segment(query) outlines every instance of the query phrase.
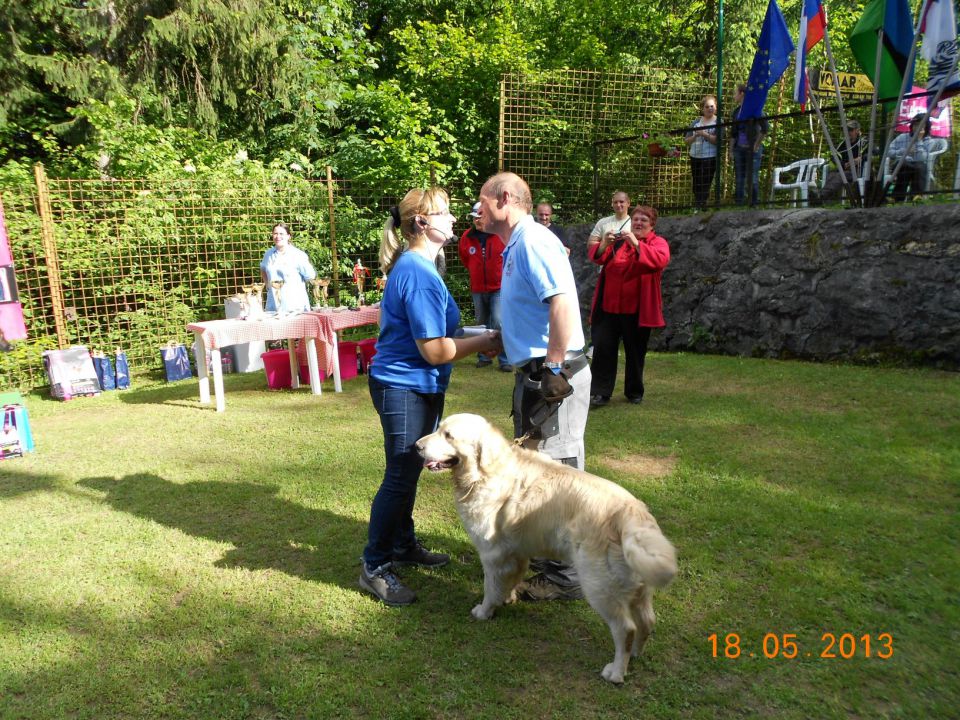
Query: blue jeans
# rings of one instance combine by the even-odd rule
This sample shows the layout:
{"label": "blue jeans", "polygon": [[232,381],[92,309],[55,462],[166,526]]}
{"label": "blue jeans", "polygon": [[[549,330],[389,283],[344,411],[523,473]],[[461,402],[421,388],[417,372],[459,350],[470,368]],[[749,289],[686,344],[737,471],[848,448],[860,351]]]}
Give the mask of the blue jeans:
{"label": "blue jeans", "polygon": [[[501,326],[500,317],[500,290],[484,293],[471,293],[475,310],[477,324],[485,326],[492,329],[499,330]],[[498,361],[501,366],[509,364],[504,352],[498,356]],[[478,362],[487,363],[492,361],[486,356],[478,353]]]}
{"label": "blue jeans", "polygon": [[368,533],[368,543],[363,552],[364,562],[373,569],[389,563],[395,553],[401,554],[415,545],[416,539],[412,514],[416,497],[417,485],[423,466],[423,462],[414,445],[418,439],[436,430],[443,410],[445,395],[441,393],[425,394],[406,389],[388,387],[369,376],[369,390],[383,429],[386,466],[382,483],[372,503]]}
{"label": "blue jeans", "polygon": [[[748,168],[750,164],[751,151],[749,146],[745,147],[736,145],[733,152],[735,175],[735,200],[737,205],[743,205],[745,200]],[[753,154],[751,205],[757,205],[759,194],[759,175],[763,153],[763,146],[760,146]]]}

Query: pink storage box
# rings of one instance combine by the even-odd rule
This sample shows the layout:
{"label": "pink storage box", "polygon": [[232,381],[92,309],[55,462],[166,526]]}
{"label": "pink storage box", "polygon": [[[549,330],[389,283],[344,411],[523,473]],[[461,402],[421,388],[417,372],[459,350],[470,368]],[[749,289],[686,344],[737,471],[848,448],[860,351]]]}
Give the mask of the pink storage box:
{"label": "pink storage box", "polygon": [[[289,355],[287,349],[277,349],[265,352],[261,354],[268,386],[271,389],[288,389],[292,387],[289,359]],[[299,378],[302,386],[309,386],[309,373],[308,366],[300,364],[299,369]],[[322,368],[319,372],[321,381],[325,378]]]}
{"label": "pink storage box", "polygon": [[351,341],[341,341],[338,343],[339,355],[340,374],[341,380],[345,380],[355,378],[358,373],[358,343]]}
{"label": "pink storage box", "polygon": [[371,362],[376,352],[376,338],[366,338],[358,342],[358,344],[361,356],[361,370],[363,373],[367,373]]}

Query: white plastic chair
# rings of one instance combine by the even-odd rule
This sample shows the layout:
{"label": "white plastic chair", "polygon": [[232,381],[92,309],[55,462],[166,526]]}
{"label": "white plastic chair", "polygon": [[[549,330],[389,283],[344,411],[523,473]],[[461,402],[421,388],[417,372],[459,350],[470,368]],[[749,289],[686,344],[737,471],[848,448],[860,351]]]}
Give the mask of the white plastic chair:
{"label": "white plastic chair", "polygon": [[[936,159],[948,149],[948,141],[944,138],[931,138],[928,143],[927,172],[926,185],[925,190],[932,190],[936,185],[934,173]],[[892,180],[892,176],[893,170],[896,165],[896,158],[888,154],[884,160],[884,185],[888,186]]]}
{"label": "white plastic chair", "polygon": [[[808,207],[809,187],[818,185],[822,188],[823,182],[826,178],[826,168],[824,168],[820,182],[818,184],[818,171],[827,164],[824,158],[810,158],[796,161],[786,166],[774,168],[773,178],[772,193],[782,190],[791,190],[794,204],[799,200],[802,207]],[[791,181],[782,179],[785,176],[789,176],[796,171],[796,178]]]}

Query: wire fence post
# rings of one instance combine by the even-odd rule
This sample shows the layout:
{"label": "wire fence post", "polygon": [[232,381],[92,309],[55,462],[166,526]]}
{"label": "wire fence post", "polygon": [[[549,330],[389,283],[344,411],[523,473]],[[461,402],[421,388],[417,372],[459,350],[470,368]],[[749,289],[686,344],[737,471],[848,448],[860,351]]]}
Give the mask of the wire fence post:
{"label": "wire fence post", "polygon": [[503,172],[505,168],[504,165],[504,154],[505,150],[504,137],[504,128],[506,97],[506,80],[501,76],[500,85],[500,96],[499,125],[500,131],[498,134],[498,172]]}
{"label": "wire fence post", "polygon": [[69,344],[67,335],[64,298],[55,237],[53,217],[47,178],[42,164],[38,163],[33,166],[37,192],[37,206],[41,222],[41,237],[43,250],[46,261],[46,269],[58,347],[63,350]]}
{"label": "wire fence post", "polygon": [[335,301],[339,305],[339,269],[336,236],[335,209],[333,190],[333,184],[332,169],[330,165],[326,166],[328,201],[329,225],[329,231],[331,251],[331,266],[332,282]]}

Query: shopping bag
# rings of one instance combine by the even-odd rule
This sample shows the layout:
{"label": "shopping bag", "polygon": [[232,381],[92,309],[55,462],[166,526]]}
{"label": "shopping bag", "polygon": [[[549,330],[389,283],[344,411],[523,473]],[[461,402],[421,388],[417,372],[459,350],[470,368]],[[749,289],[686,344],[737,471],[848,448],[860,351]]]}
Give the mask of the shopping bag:
{"label": "shopping bag", "polygon": [[106,356],[101,353],[96,353],[92,358],[93,363],[100,386],[102,391],[112,390],[116,389],[116,377],[113,364],[110,357]]}
{"label": "shopping bag", "polygon": [[190,378],[192,374],[190,365],[188,348],[185,345],[172,343],[160,349],[165,371],[167,382],[176,381]]}
{"label": "shopping bag", "polygon": [[117,349],[115,353],[115,384],[117,390],[128,389],[130,386],[130,381],[129,366],[126,354],[124,351]]}
{"label": "shopping bag", "polygon": [[56,399],[68,400],[75,396],[97,396],[100,392],[100,384],[89,352],[85,346],[75,346],[64,350],[50,350],[42,352],[42,360],[46,370],[51,389],[51,395]]}

